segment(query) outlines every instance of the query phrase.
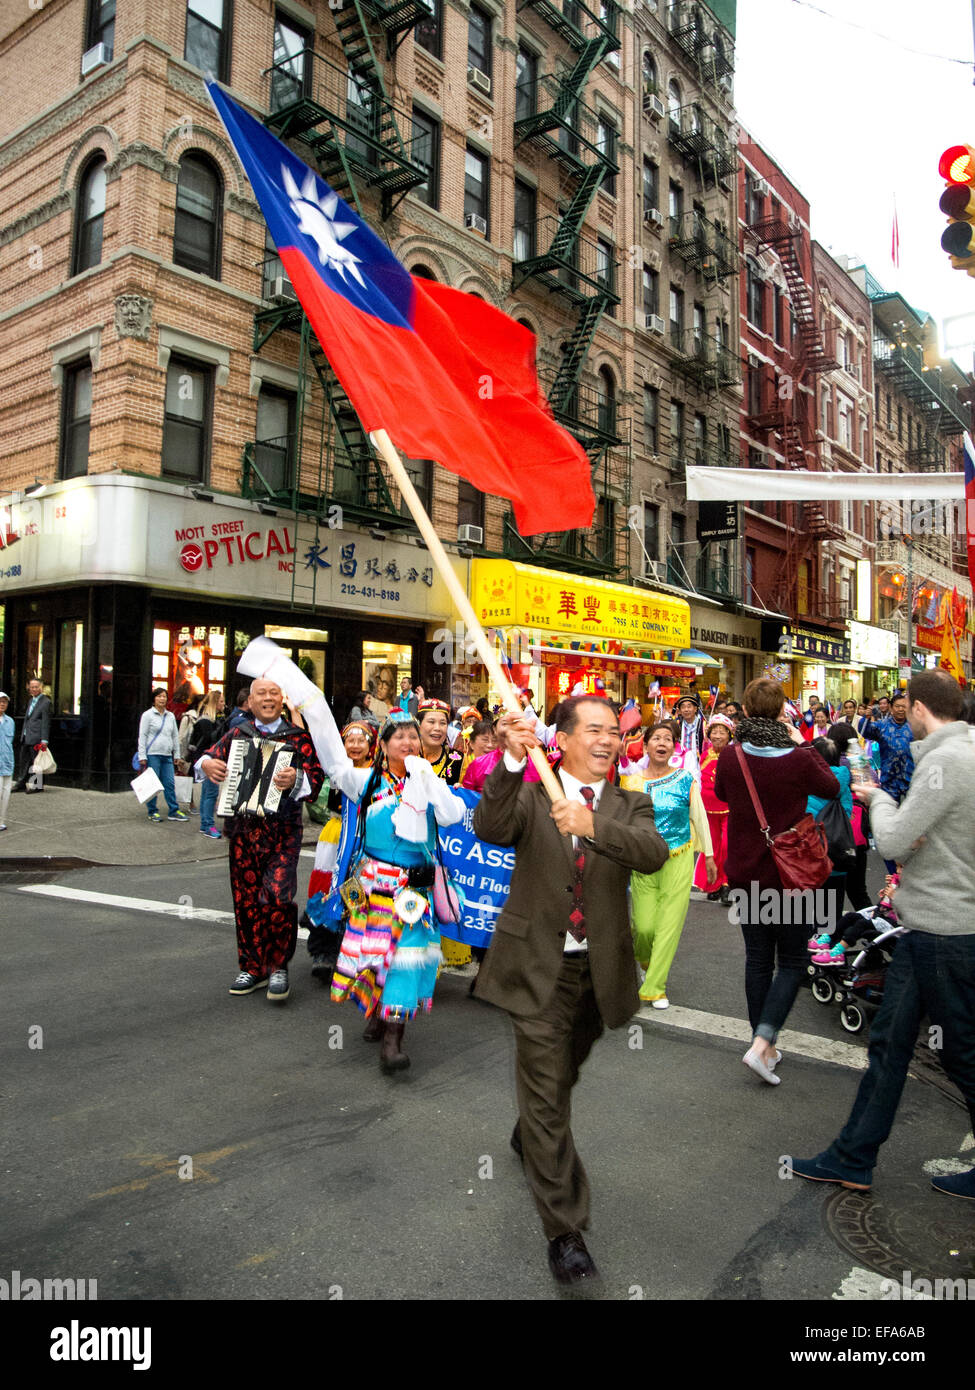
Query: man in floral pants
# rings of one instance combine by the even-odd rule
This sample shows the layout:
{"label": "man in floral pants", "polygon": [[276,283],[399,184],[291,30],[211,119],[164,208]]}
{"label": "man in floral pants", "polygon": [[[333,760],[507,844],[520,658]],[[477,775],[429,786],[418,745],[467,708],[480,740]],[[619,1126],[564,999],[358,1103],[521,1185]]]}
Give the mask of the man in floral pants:
{"label": "man in floral pants", "polygon": [[288,965],[297,943],[297,868],[302,836],[302,800],[318,796],[325,778],[308,733],[282,718],[284,697],[279,685],[263,679],[253,682],[250,697],[251,723],[246,721],[224,735],[201,760],[202,772],[216,784],[226,779],[231,742],[241,738],[271,738],[293,753],[292,766],[275,774],[274,785],[284,793],[276,811],[270,815],[238,814],[226,820],[225,832],[230,840],[230,877],[236,924],[240,972],[229,992],[239,996],[267,987],[270,1002],[282,1003],[289,997]]}

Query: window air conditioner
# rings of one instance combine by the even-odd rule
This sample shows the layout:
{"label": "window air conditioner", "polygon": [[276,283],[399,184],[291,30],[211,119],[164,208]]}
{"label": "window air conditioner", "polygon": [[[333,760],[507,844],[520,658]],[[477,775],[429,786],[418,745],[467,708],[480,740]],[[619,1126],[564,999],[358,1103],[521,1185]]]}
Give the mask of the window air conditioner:
{"label": "window air conditioner", "polygon": [[666,575],[666,562],[658,560],[645,559],[643,574],[644,578],[651,579],[658,582],[664,582]]}
{"label": "window air conditioner", "polygon": [[661,119],[665,113],[665,106],[660,97],[655,94],[646,94],[644,97],[644,113],[652,120],[656,121]]}
{"label": "window air conditioner", "polygon": [[491,78],[479,69],[473,67],[469,67],[467,73],[467,79],[469,84],[484,94],[490,96],[492,88]]}
{"label": "window air conditioner", "polygon": [[756,179],[752,185],[752,192],[758,196],[763,197],[768,196],[769,190],[769,185],[764,179]]}
{"label": "window air conditioner", "polygon": [[112,60],[112,48],[104,43],[100,43],[87,50],[83,55],[81,61],[81,73],[83,77],[88,75],[101,66],[109,64]]}
{"label": "window air conditioner", "polygon": [[458,541],[459,543],[479,546],[483,544],[484,533],[482,527],[470,524],[466,524],[458,526]]}
{"label": "window air conditioner", "polygon": [[645,317],[645,323],[647,331],[663,336],[665,329],[665,324],[664,320],[660,315],[654,314],[647,314]]}
{"label": "window air conditioner", "polygon": [[285,299],[294,301],[297,297],[289,279],[285,276],[279,275],[270,280],[268,290],[268,297],[275,300]]}
{"label": "window air conditioner", "polygon": [[662,212],[656,208],[649,208],[644,215],[644,220],[646,224],[659,228],[663,227],[664,220]]}
{"label": "window air conditioner", "polygon": [[483,216],[468,212],[465,216],[465,227],[486,238],[487,230],[487,224],[486,220]]}

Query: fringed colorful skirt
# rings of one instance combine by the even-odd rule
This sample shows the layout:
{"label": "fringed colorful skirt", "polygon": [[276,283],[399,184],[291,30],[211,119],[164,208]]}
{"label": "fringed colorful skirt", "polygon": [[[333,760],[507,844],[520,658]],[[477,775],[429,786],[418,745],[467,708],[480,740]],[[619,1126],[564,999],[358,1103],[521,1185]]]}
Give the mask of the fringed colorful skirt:
{"label": "fringed colorful skirt", "polygon": [[399,918],[394,907],[397,895],[409,886],[407,869],[363,858],[356,873],[366,894],[362,907],[351,913],[332,980],[331,999],[339,1003],[351,997],[368,1018],[378,1009],[383,1019],[407,1020],[430,1010],[441,957],[439,933],[433,922],[429,901],[422,917],[412,925]]}

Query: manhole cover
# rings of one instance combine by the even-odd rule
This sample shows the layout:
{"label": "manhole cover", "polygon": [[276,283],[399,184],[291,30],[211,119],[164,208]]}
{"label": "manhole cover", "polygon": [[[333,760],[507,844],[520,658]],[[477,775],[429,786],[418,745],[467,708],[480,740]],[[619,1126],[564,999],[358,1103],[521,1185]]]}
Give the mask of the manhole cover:
{"label": "manhole cover", "polygon": [[838,1188],[824,1203],[824,1225],[837,1244],[863,1266],[903,1284],[906,1271],[910,1278],[975,1280],[975,1205],[934,1193],[926,1180],[885,1184],[882,1195],[862,1194]]}

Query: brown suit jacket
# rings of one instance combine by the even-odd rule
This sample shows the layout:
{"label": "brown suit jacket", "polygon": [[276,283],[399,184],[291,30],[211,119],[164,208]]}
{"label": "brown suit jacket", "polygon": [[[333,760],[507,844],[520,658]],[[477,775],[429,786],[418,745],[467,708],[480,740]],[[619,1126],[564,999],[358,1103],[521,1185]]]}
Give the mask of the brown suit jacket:
{"label": "brown suit jacket", "polygon": [[[502,758],[488,778],[473,820],[475,833],[487,842],[517,848],[508,901],[497,921],[494,937],[481,967],[474,994],[514,1015],[533,1017],[543,1011],[551,999],[559,975],[572,900],[575,854],[570,836],[561,836],[549,814],[551,803],[540,783],[525,783],[522,772],[509,772]],[[639,1007],[627,898],[630,872],[655,873],[668,858],[668,847],[656,830],[651,797],[606,784],[595,814],[595,845],[587,845],[583,886],[590,968],[599,1013],[607,1027],[621,1027]]]}

